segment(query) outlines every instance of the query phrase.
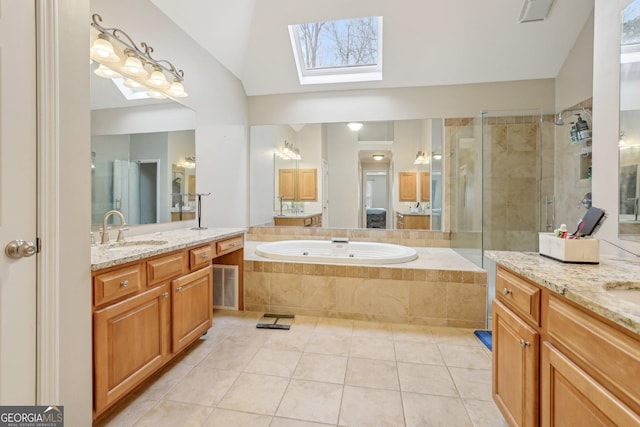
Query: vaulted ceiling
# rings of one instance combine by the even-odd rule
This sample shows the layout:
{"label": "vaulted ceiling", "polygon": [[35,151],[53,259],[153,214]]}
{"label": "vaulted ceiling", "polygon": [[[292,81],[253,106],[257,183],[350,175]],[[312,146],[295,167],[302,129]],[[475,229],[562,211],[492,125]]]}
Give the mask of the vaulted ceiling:
{"label": "vaulted ceiling", "polygon": [[[154,4],[219,61],[242,82],[248,96],[365,88],[389,88],[460,84],[550,78],[555,78],[593,9],[594,0],[555,0],[546,20],[533,22],[518,23],[524,0],[227,0],[192,0],[185,2],[170,0],[151,0]],[[356,83],[300,86],[298,79],[287,28],[291,24],[368,16],[383,16],[384,77],[382,81]]]}

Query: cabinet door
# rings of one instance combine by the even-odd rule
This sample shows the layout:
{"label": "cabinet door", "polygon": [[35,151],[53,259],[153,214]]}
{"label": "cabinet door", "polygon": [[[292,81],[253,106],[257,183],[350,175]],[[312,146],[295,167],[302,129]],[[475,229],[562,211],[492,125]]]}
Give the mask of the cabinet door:
{"label": "cabinet door", "polygon": [[505,418],[511,426],[538,426],[539,396],[538,390],[539,372],[539,333],[531,327],[500,302],[493,300],[493,379],[492,383],[493,399]]}
{"label": "cabinet door", "polygon": [[296,169],[279,169],[279,196],[284,200],[295,200],[296,194]]}
{"label": "cabinet door", "polygon": [[420,188],[421,196],[420,200],[421,202],[425,202],[430,201],[430,172],[421,172],[420,175],[420,182],[421,180]]}
{"label": "cabinet door", "polygon": [[317,201],[317,169],[299,169],[299,175],[298,200],[305,201]]}
{"label": "cabinet door", "polygon": [[171,282],[172,300],[172,351],[176,353],[194,341],[211,327],[213,314],[212,273],[211,267],[207,267],[176,279]]}
{"label": "cabinet door", "polygon": [[413,202],[417,201],[417,181],[416,172],[399,172],[399,200],[402,202]]}
{"label": "cabinet door", "polygon": [[132,389],[161,366],[169,355],[169,298],[168,285],[163,285],[152,289],[101,310],[96,311],[94,315],[94,363],[94,367],[95,406],[96,414],[100,412]]}
{"label": "cabinet door", "polygon": [[542,345],[541,366],[541,426],[578,426],[582,427],[599,426],[640,426],[640,416],[631,410],[570,360],[550,343],[546,342]]}

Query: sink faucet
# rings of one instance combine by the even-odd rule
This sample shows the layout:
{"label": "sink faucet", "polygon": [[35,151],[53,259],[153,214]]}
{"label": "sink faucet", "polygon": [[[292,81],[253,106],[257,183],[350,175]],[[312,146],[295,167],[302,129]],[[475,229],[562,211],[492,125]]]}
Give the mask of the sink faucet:
{"label": "sink faucet", "polygon": [[[115,215],[119,217],[122,226],[126,225],[126,222],[124,216],[120,211],[116,210],[111,210],[106,212],[103,218],[103,223],[101,240],[101,244],[109,243],[109,235],[107,229],[107,223],[109,218],[113,215]],[[120,239],[120,232],[119,237]]]}

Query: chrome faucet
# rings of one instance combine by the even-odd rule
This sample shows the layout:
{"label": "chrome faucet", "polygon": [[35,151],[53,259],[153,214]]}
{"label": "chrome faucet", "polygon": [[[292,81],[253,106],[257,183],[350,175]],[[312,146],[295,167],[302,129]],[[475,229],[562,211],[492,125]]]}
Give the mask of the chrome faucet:
{"label": "chrome faucet", "polygon": [[[121,225],[122,226],[126,225],[126,222],[124,216],[120,211],[116,210],[111,210],[106,212],[103,218],[103,223],[101,240],[101,244],[105,244],[109,243],[109,236],[107,228],[107,223],[109,218],[113,215],[115,215],[119,217]],[[122,233],[122,227],[117,238],[120,240],[124,240]]]}

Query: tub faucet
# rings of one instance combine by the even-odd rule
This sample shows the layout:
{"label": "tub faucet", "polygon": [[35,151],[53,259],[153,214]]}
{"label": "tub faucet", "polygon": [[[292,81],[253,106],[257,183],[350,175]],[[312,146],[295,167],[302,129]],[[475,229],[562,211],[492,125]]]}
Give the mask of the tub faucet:
{"label": "tub faucet", "polygon": [[[116,210],[111,210],[106,212],[103,218],[103,223],[101,240],[101,244],[105,244],[109,243],[109,236],[107,228],[107,223],[109,218],[113,215],[115,215],[119,217],[121,225],[122,226],[126,225],[126,222],[124,216],[120,211]],[[119,233],[119,239],[125,240],[123,238],[121,233]]]}
{"label": "tub faucet", "polygon": [[349,243],[349,239],[346,237],[334,237],[331,239],[331,243]]}

